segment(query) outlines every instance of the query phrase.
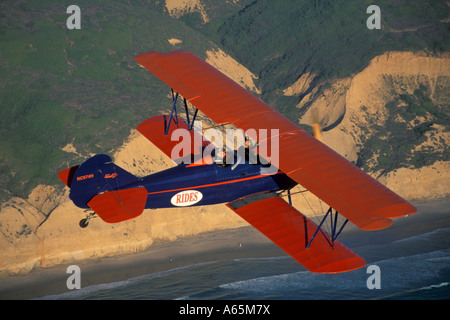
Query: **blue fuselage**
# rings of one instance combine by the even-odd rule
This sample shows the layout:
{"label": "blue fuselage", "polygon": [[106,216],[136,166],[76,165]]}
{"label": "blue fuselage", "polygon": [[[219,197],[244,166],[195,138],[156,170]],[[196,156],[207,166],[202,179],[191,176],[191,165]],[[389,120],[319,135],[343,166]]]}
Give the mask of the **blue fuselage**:
{"label": "blue fuselage", "polygon": [[269,175],[265,173],[267,168],[261,165],[255,165],[247,163],[243,163],[234,167],[232,166],[223,167],[214,163],[213,164],[196,166],[182,164],[172,168],[147,176],[125,188],[145,187],[149,194],[146,203],[146,208],[150,208],[154,209],[181,206],[198,206],[229,202],[248,195],[265,191],[277,191],[292,188],[296,183],[283,173],[279,172]]}

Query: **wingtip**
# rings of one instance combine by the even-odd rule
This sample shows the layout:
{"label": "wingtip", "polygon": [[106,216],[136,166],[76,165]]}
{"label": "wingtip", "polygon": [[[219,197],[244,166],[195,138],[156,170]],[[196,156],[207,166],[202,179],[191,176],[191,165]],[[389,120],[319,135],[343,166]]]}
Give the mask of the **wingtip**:
{"label": "wingtip", "polygon": [[348,258],[344,259],[332,262],[332,263],[321,266],[315,269],[310,269],[311,272],[316,273],[324,273],[331,274],[342,273],[351,271],[359,269],[363,267],[367,264],[365,260],[358,256]]}
{"label": "wingtip", "polygon": [[369,231],[380,230],[390,227],[393,223],[393,220],[386,218],[380,218],[376,219],[372,219],[371,222],[368,223],[364,225],[362,225],[359,227],[363,230]]}

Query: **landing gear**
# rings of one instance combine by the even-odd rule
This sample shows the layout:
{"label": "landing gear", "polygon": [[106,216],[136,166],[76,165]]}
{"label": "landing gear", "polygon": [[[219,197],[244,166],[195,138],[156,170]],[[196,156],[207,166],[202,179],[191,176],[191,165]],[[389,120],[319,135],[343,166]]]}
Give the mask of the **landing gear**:
{"label": "landing gear", "polygon": [[80,220],[79,225],[81,228],[85,228],[87,227],[89,223],[87,218]]}
{"label": "landing gear", "polygon": [[82,228],[86,228],[88,226],[90,219],[91,219],[95,217],[95,212],[90,212],[84,219],[80,220],[79,225]]}

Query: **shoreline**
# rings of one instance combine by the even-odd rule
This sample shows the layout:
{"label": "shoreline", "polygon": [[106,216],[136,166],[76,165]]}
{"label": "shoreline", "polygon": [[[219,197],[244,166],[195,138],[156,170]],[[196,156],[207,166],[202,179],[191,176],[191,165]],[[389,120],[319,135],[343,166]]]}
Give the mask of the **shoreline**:
{"label": "shoreline", "polygon": [[154,244],[144,251],[140,252],[90,260],[48,268],[40,268],[32,271],[26,275],[19,275],[0,279],[0,300],[20,300],[33,299],[62,294],[72,291],[67,288],[66,282],[71,273],[67,273],[67,268],[71,265],[75,264],[80,267],[81,275],[81,288],[126,280],[143,275],[166,271],[180,267],[226,259],[253,258],[286,255],[282,250],[251,226],[246,226],[237,228],[220,230],[200,234],[195,236],[181,238],[174,241],[162,241]]}
{"label": "shoreline", "polygon": [[[246,226],[237,228],[217,230],[179,239],[172,241],[162,241],[155,243],[147,249],[140,252],[90,260],[80,261],[76,264],[81,268],[81,288],[97,285],[124,281],[140,276],[167,271],[186,266],[229,259],[274,257],[288,255],[277,246],[251,226]],[[71,274],[66,272],[70,263],[49,268],[40,268],[32,271],[26,275],[18,275],[0,279],[0,300],[13,300],[36,299],[55,296],[72,291],[67,288],[66,281]],[[424,219],[427,213],[434,213],[445,217],[449,212],[450,197],[446,197],[423,201],[412,202],[419,211],[410,218]],[[352,232],[360,230],[352,225],[348,229],[347,235],[351,236]],[[395,233],[395,223],[390,229]],[[402,223],[414,222],[409,219]],[[68,299],[63,296],[61,299]]]}

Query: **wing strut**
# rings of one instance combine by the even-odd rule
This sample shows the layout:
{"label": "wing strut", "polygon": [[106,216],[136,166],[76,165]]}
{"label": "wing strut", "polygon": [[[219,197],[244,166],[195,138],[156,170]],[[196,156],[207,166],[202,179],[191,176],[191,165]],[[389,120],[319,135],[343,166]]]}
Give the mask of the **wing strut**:
{"label": "wing strut", "polygon": [[167,135],[169,131],[170,126],[173,118],[175,123],[176,124],[178,125],[178,118],[177,114],[176,105],[178,97],[179,94],[177,92],[174,97],[174,92],[172,88],[172,97],[173,103],[167,126],[164,134]]}
{"label": "wing strut", "polygon": [[337,211],[333,214],[333,208],[330,207],[327,212],[322,219],[316,230],[306,246],[306,248],[309,248],[312,242],[315,238],[319,231],[323,232],[322,231],[321,227],[329,215],[330,216],[331,230],[330,238],[331,242],[330,244],[334,249],[334,244],[340,234],[348,222],[348,219],[345,219],[345,220],[338,231],[336,232],[337,228],[338,216],[339,215]]}
{"label": "wing strut", "polygon": [[[340,241],[330,240],[330,236],[323,231],[319,232],[316,224],[314,223],[276,194],[272,193],[259,193],[238,199],[227,204],[227,206],[267,237],[306,268],[313,272],[324,273],[336,273],[348,271],[363,267],[366,263],[363,259],[339,242]],[[308,243],[308,235],[315,233],[314,241]],[[333,242],[333,246],[329,245]]]}
{"label": "wing strut", "polygon": [[[170,126],[172,122],[173,119],[176,125],[178,125],[177,103],[179,95],[179,93],[173,91],[175,90],[171,89],[172,97],[172,102],[173,100],[171,112],[169,118],[168,123],[165,129],[164,135],[167,135],[169,131]],[[189,112],[186,98],[183,98],[184,102],[184,107],[186,115],[186,121],[188,129],[188,130],[192,130],[198,111],[198,109],[196,108],[193,116],[192,121],[190,121]]]}

